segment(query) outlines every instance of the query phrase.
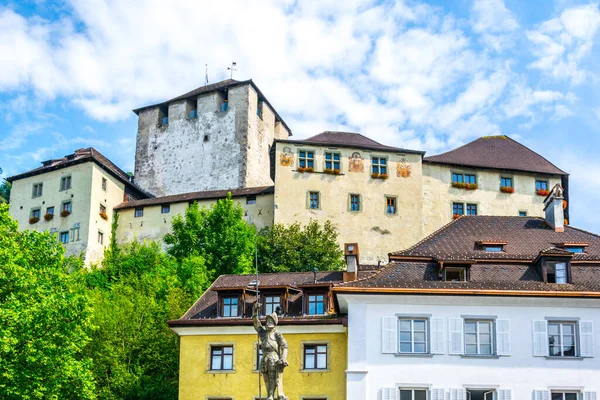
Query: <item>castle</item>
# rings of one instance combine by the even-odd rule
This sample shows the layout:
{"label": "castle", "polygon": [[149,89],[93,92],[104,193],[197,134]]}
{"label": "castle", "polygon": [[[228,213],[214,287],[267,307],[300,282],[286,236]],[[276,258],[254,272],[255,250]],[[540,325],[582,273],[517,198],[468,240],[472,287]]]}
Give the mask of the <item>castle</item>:
{"label": "castle", "polygon": [[109,241],[114,211],[120,215],[116,238],[121,243],[136,239],[160,241],[169,230],[172,216],[183,213],[191,202],[209,206],[229,194],[244,207],[246,220],[260,228],[273,224],[331,220],[339,230],[339,243],[360,243],[362,264],[375,264],[386,259],[391,251],[412,246],[450,221],[463,215],[544,216],[543,200],[554,185],[561,184],[565,191],[565,218],[568,219],[568,174],[538,154],[506,136],[483,137],[446,153],[426,157],[425,152],[381,144],[358,133],[326,131],[303,140],[294,139],[290,128],[252,80],[238,81],[231,79],[202,87],[167,101],[134,110],[138,117],[134,178],[130,176],[93,148],[80,149],[65,157],[46,161],[39,168],[7,178],[13,184],[9,211],[22,227],[54,232],[70,254],[83,254],[87,263],[99,261]]}

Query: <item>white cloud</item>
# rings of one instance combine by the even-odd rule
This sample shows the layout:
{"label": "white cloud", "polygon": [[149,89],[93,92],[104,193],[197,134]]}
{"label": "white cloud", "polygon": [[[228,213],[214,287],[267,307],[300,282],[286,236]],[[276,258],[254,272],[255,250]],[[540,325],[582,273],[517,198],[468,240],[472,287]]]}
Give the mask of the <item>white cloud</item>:
{"label": "white cloud", "polygon": [[503,0],[474,0],[472,10],[471,20],[473,31],[480,34],[483,43],[497,51],[502,50],[513,45],[513,33],[520,27],[514,15],[506,6]]}

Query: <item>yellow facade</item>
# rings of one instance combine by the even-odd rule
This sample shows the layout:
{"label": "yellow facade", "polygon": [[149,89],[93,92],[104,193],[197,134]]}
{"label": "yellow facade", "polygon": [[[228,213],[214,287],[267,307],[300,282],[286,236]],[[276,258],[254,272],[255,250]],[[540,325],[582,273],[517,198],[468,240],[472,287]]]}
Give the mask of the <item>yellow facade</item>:
{"label": "yellow facade", "polygon": [[[256,369],[256,351],[257,335],[250,333],[251,327],[239,327],[248,333],[230,334],[182,335],[180,342],[180,367],[179,400],[200,400],[217,399],[252,400],[259,397],[258,376]],[[293,333],[293,327],[284,327],[283,334],[289,346],[288,365],[284,373],[284,388],[286,396],[291,400],[314,399],[341,400],[346,398],[345,372],[347,365],[347,332],[323,333]],[[303,343],[314,344],[326,343],[328,347],[328,371],[307,371],[302,369]],[[233,371],[210,371],[210,345],[232,344],[234,348],[234,358]],[[265,395],[264,382],[261,382],[263,399]]]}

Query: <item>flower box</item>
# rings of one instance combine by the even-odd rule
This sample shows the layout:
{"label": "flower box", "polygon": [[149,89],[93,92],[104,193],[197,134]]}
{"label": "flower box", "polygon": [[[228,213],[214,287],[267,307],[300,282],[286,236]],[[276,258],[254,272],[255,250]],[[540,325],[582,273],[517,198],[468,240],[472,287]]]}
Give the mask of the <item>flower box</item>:
{"label": "flower box", "polygon": [[513,187],[505,186],[501,186],[500,189],[501,192],[510,194],[514,193],[514,189]]}
{"label": "flower box", "polygon": [[315,172],[314,168],[312,167],[298,167],[297,170],[297,172],[304,173],[311,173]]}
{"label": "flower box", "polygon": [[341,173],[342,172],[338,169],[325,169],[324,168],[323,173],[333,175],[340,175]]}
{"label": "flower box", "polygon": [[372,179],[379,179],[384,180],[388,179],[388,174],[386,174],[372,173],[371,176]]}
{"label": "flower box", "polygon": [[44,217],[45,221],[49,221],[53,219],[54,215],[55,214],[45,214]]}
{"label": "flower box", "polygon": [[66,217],[70,215],[71,213],[71,212],[67,210],[63,210],[60,215],[63,217]]}
{"label": "flower box", "polygon": [[536,192],[537,195],[540,196],[544,197],[548,196],[550,192],[549,190],[541,189],[537,189]]}
{"label": "flower box", "polygon": [[29,222],[30,224],[34,224],[38,222],[39,221],[39,217],[32,217],[29,220]]}
{"label": "flower box", "polygon": [[100,211],[99,214],[102,219],[107,220],[108,220],[108,216],[106,212],[104,211]]}
{"label": "flower box", "polygon": [[453,214],[453,219],[457,219],[463,216],[462,214]]}
{"label": "flower box", "polygon": [[452,187],[461,189],[470,190],[474,190],[478,189],[478,184],[476,183],[471,183],[457,182],[453,182],[452,185]]}
{"label": "flower box", "polygon": [[566,200],[563,200],[563,209],[566,209],[568,204]]}

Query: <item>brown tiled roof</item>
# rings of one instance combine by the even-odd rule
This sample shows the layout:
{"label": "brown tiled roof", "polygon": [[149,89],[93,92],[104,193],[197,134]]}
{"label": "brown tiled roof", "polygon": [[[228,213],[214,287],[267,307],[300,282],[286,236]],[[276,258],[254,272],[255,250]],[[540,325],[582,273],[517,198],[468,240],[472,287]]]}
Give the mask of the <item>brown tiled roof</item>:
{"label": "brown tiled roof", "polygon": [[[569,226],[565,226],[565,232],[556,232],[548,226],[543,218],[498,216],[464,216],[451,222],[410,248],[405,250],[390,253],[391,260],[396,256],[419,257],[430,257],[437,260],[446,261],[487,260],[493,259],[502,260],[515,260],[534,261],[541,252],[554,248],[560,248],[560,244],[566,242],[576,242],[589,243],[585,253],[573,253],[572,261],[600,260],[600,236]],[[476,243],[481,241],[507,242],[503,252],[487,252]]]}
{"label": "brown tiled roof", "polygon": [[157,197],[146,199],[131,201],[120,204],[113,209],[117,210],[147,206],[176,203],[181,202],[188,202],[198,200],[218,199],[227,197],[230,192],[233,197],[241,197],[251,195],[260,195],[274,192],[274,186],[263,186],[265,187],[260,187],[236,189],[227,190],[207,191],[196,192],[181,194]]}
{"label": "brown tiled roof", "polygon": [[252,80],[239,81],[232,79],[227,79],[222,81],[202,86],[184,94],[163,102],[141,107],[133,110],[133,112],[137,114],[141,111],[149,108],[166,105],[175,101],[198,97],[199,95],[212,92],[218,90],[226,90],[232,87],[250,84],[256,91],[260,100],[264,101],[274,112],[277,120],[281,122],[286,127],[291,137],[292,133],[291,130],[260,90],[254,83]]}
{"label": "brown tiled roof", "polygon": [[95,162],[101,167],[106,170],[118,179],[127,185],[148,197],[149,195],[130,181],[131,177],[93,147],[75,149],[74,153],[61,158],[49,160],[42,162],[42,166],[20,174],[9,177],[7,181],[12,182],[21,179],[59,169],[84,162],[91,161]]}
{"label": "brown tiled roof", "polygon": [[332,146],[348,148],[355,148],[375,150],[390,152],[412,153],[424,155],[425,152],[394,147],[381,144],[365,136],[358,133],[333,131],[326,131],[303,140],[279,140],[279,142],[285,142],[297,144],[307,144],[325,146]]}
{"label": "brown tiled roof", "polygon": [[486,137],[482,137],[451,151],[437,155],[425,157],[424,162],[462,166],[478,168],[500,169],[559,175],[567,175],[567,173],[558,168],[542,156],[514,140],[506,136],[490,136]]}

